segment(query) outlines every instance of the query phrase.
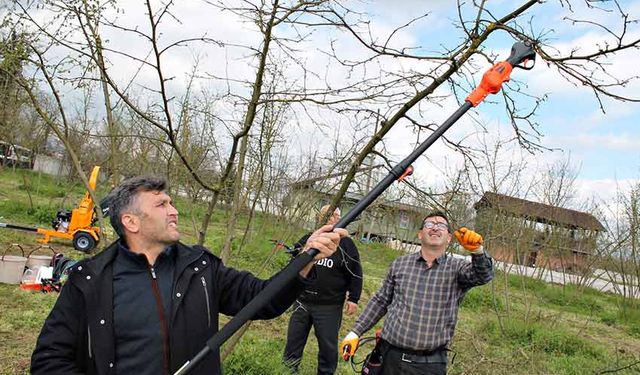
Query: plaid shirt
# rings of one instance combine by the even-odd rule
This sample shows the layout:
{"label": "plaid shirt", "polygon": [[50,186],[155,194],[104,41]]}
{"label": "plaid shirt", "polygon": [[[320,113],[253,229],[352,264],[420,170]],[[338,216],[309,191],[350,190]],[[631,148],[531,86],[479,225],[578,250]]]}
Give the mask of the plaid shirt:
{"label": "plaid shirt", "polygon": [[414,350],[429,351],[448,346],[453,336],[460,304],[467,290],[475,286],[488,283],[493,277],[493,261],[487,253],[480,255],[472,255],[472,262],[444,255],[436,259],[430,269],[420,252],[400,257],[393,261],[381,288],[372,298],[357,320],[353,330],[359,337],[371,328],[387,313],[382,332],[382,338],[397,347]]}

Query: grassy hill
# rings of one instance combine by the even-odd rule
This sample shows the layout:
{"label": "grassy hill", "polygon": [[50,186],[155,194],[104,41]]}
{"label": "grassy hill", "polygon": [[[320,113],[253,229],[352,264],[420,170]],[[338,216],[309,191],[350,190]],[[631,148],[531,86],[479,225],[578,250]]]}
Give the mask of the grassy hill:
{"label": "grassy hill", "polygon": [[[640,301],[627,301],[618,296],[572,286],[560,286],[498,272],[492,284],[470,290],[462,306],[451,355],[449,374],[640,374]],[[84,187],[30,172],[2,169],[0,173],[0,222],[48,227],[57,209],[74,207],[84,192]],[[58,295],[23,291],[15,285],[0,284],[0,374],[28,374],[29,359],[40,327]],[[254,322],[234,352],[224,363],[225,374],[277,375],[287,373],[280,363],[288,319],[286,314],[279,318],[265,322]],[[285,265],[289,257],[279,251],[272,256],[273,246],[268,239],[280,239],[292,244],[303,231],[278,218],[258,216],[251,228],[244,247],[239,247],[247,218],[240,219],[231,265],[266,277]],[[365,278],[361,310],[379,286],[390,262],[401,253],[379,245],[357,243],[361,253]],[[193,243],[204,207],[177,199],[185,242]],[[28,249],[36,248],[36,235],[32,233],[0,229],[0,251],[12,253],[16,248],[8,245],[18,242]],[[214,216],[206,244],[217,254],[224,235],[225,211],[218,211]],[[302,375],[315,374],[317,347],[314,336],[310,335],[302,365]],[[78,258],[85,255],[74,251],[68,242],[56,241],[51,245],[56,251]],[[355,321],[355,317],[345,316],[340,335],[345,334]],[[341,362],[337,375],[355,374],[349,364]],[[359,361],[371,347],[363,347],[356,357]],[[105,190],[99,186],[98,195],[103,197]]]}

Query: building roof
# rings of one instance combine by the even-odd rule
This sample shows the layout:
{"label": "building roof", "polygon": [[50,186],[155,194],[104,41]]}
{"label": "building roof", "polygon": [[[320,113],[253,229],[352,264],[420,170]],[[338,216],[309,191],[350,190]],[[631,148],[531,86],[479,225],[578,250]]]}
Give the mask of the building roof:
{"label": "building roof", "polygon": [[558,225],[574,229],[579,228],[588,230],[601,231],[605,230],[602,224],[591,214],[574,210],[549,205],[490,192],[485,192],[483,196],[473,207],[477,210],[487,207],[489,207],[514,216],[521,217],[525,217],[538,222]]}

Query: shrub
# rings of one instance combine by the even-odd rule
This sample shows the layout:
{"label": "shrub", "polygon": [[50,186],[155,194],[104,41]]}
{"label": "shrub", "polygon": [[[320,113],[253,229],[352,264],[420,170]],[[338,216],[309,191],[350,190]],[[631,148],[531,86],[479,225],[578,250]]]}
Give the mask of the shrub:
{"label": "shrub", "polygon": [[483,287],[473,288],[467,292],[465,296],[461,305],[461,308],[468,308],[473,310],[477,310],[481,308],[495,309],[498,311],[504,311],[504,306],[502,300],[497,295],[494,303],[494,300],[491,289],[487,286]]}
{"label": "shrub", "polygon": [[46,206],[47,207],[41,206],[37,206],[34,211],[32,215],[33,218],[39,223],[51,223],[55,216],[55,211],[53,208]]}

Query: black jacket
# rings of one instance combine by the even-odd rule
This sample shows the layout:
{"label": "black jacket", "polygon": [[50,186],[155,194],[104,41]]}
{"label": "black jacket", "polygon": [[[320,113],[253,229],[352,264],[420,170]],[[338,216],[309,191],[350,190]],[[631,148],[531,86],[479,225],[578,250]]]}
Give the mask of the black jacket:
{"label": "black jacket", "polygon": [[[115,351],[113,323],[112,265],[118,250],[117,242],[96,256],[78,263],[74,266],[53,309],[44,324],[31,359],[31,374],[115,374]],[[241,272],[224,266],[220,259],[201,246],[190,247],[180,243],[174,245],[177,252],[172,293],[172,305],[170,317],[170,367],[172,373],[197,354],[218,330],[218,314],[235,315],[269,283],[246,272]],[[303,287],[303,283],[298,278],[291,287],[284,288],[253,319],[269,319],[278,316],[289,307]],[[206,356],[190,374],[221,374],[219,351]]]}
{"label": "black jacket", "polygon": [[[346,292],[349,293],[348,300],[357,304],[361,295],[363,280],[363,276],[359,253],[355,244],[349,237],[343,237],[339,244],[339,249],[330,257],[315,262],[316,277],[315,282],[309,283],[299,298],[300,301],[313,304],[324,305],[340,305],[344,304]],[[302,237],[294,246],[297,249],[301,249],[307,241],[311,233]]]}

